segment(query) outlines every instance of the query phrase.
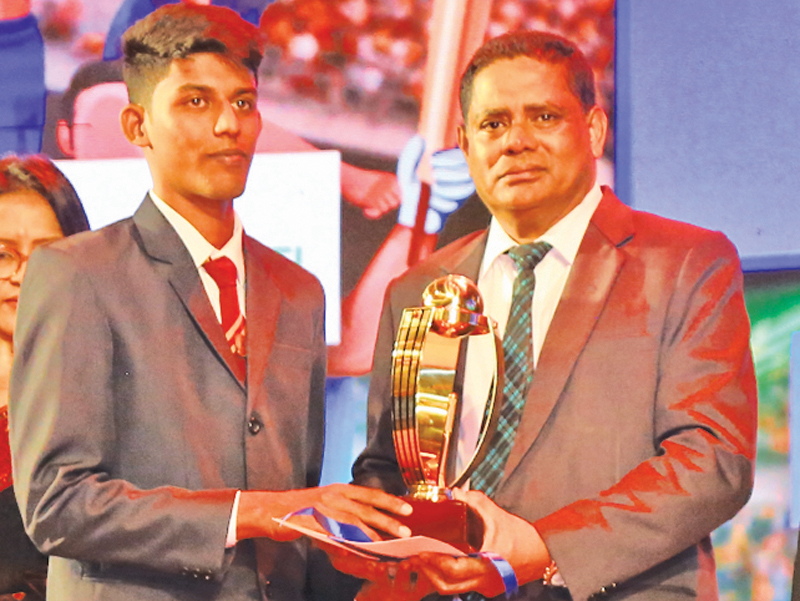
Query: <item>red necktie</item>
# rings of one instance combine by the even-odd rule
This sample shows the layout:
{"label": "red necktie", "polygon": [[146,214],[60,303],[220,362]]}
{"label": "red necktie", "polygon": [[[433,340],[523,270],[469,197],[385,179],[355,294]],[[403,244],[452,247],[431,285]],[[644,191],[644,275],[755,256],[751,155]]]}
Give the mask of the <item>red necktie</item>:
{"label": "red necktie", "polygon": [[246,356],[245,337],[245,321],[240,309],[237,287],[237,271],[233,261],[224,256],[213,260],[206,261],[203,266],[206,271],[216,283],[219,289],[221,324],[227,340],[233,353],[242,357]]}

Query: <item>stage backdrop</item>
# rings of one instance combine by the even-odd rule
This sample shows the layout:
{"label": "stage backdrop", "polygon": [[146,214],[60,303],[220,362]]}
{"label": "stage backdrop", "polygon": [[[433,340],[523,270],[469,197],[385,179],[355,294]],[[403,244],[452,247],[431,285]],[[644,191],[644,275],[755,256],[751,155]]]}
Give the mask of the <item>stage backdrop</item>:
{"label": "stage backdrop", "polygon": [[[368,376],[373,322],[387,281],[433,246],[485,225],[489,216],[473,196],[450,216],[433,242],[413,228],[418,199],[404,197],[394,173],[398,159],[414,133],[428,141],[419,174],[427,178],[427,155],[454,142],[454,84],[462,64],[483,38],[522,28],[550,29],[575,39],[590,59],[598,79],[599,95],[615,126],[601,166],[603,182],[614,183],[621,197],[635,206],[723,230],[733,238],[751,269],[800,266],[794,255],[800,240],[794,233],[797,176],[792,167],[797,126],[797,83],[788,75],[797,61],[799,13],[794,0],[689,1],[599,0],[223,0],[253,22],[260,22],[270,41],[260,75],[260,107],[265,123],[247,194],[238,205],[248,231],[316,272],[326,286],[331,359],[324,480],[348,480],[350,462],[363,446]],[[30,0],[38,26],[19,45],[2,46],[3,82],[0,115],[3,150],[42,150],[61,163],[86,200],[94,227],[130,212],[150,185],[138,152],[121,137],[116,118],[127,98],[119,79],[118,38],[127,16],[167,0]],[[715,534],[722,598],[728,600],[787,601],[796,533],[788,525],[788,358],[790,334],[800,321],[800,278],[793,274],[753,274],[746,281],[761,399],[759,451],[756,490],[745,511]],[[124,186],[104,176],[124,165],[140,174]],[[401,200],[412,223],[397,221]],[[92,199],[115,197],[113,206]]]}

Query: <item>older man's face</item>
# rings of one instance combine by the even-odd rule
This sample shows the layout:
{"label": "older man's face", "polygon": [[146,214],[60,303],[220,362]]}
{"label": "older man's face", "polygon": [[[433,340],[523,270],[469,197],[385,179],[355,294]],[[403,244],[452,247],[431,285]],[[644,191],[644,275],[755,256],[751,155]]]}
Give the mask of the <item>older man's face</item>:
{"label": "older man's face", "polygon": [[566,69],[562,66],[539,61],[526,57],[499,60],[480,71],[474,80],[471,101],[465,126],[459,131],[459,142],[464,152],[479,195],[488,208],[502,223],[524,219],[537,212],[555,216],[556,221],[579,203],[595,182],[595,159],[602,155],[605,136],[606,117],[598,106],[585,113],[579,100],[569,88]]}

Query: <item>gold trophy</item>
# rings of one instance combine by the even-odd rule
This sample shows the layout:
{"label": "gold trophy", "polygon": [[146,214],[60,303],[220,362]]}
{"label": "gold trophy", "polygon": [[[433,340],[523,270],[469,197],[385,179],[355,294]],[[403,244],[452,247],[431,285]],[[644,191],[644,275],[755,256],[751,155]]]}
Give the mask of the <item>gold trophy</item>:
{"label": "gold trophy", "polygon": [[[400,470],[409,491],[407,499],[414,508],[412,515],[403,520],[413,533],[440,539],[466,552],[479,550],[483,536],[482,521],[464,503],[451,499],[450,489],[464,484],[486,452],[486,446],[496,428],[499,411],[496,392],[502,389],[502,349],[493,320],[483,313],[483,302],[477,287],[469,278],[459,275],[448,275],[432,281],[423,294],[423,307],[404,308],[392,356],[393,441]],[[454,474],[453,457],[461,400],[458,388],[464,375],[459,373],[465,357],[467,338],[488,335],[496,358],[487,403],[487,408],[474,453],[460,473]]]}

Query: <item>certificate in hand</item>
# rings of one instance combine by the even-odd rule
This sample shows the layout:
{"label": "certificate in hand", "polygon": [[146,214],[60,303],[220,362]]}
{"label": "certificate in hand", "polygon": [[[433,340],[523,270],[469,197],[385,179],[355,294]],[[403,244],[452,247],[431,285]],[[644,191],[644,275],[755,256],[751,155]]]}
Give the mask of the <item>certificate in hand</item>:
{"label": "certificate in hand", "polygon": [[403,559],[417,555],[424,552],[431,552],[442,553],[454,556],[465,556],[466,554],[452,546],[439,540],[424,536],[413,536],[409,538],[388,540],[372,542],[354,542],[278,518],[272,518],[285,527],[292,529],[318,541],[343,549],[360,556],[372,559]]}

